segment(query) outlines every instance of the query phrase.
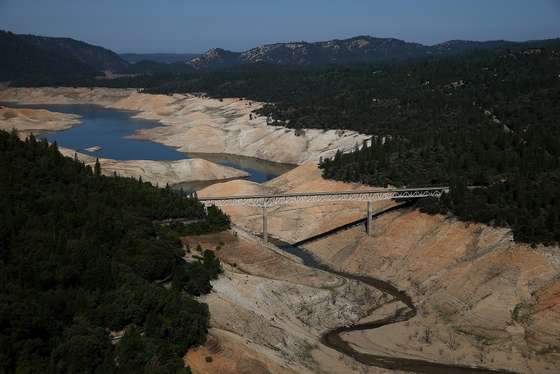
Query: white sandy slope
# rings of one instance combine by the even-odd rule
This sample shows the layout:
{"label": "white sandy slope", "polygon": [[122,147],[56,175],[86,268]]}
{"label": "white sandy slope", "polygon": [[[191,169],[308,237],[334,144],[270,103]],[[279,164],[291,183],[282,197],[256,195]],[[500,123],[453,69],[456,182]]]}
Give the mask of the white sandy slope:
{"label": "white sandy slope", "polygon": [[[147,181],[155,185],[163,186],[167,184],[172,185],[180,183],[207,180],[219,180],[235,178],[240,178],[248,176],[246,172],[216,164],[202,159],[189,159],[174,161],[129,160],[123,161],[100,158],[99,160],[103,175],[112,175],[115,173],[120,176],[137,178],[142,177],[143,181]],[[68,157],[72,157],[76,154],[79,160],[92,167],[95,163],[96,158],[84,154],[78,153],[70,149],[60,148],[62,154]]]}
{"label": "white sandy slope", "polygon": [[80,116],[71,114],[51,112],[46,110],[34,109],[12,108],[0,106],[0,130],[10,131],[15,129],[25,134],[33,133],[40,134],[47,132],[64,130],[80,123]]}

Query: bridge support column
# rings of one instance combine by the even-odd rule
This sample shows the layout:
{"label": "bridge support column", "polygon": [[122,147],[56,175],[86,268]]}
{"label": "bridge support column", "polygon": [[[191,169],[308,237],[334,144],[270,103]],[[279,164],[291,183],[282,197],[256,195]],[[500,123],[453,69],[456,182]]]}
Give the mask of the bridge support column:
{"label": "bridge support column", "polygon": [[266,207],[262,207],[262,234],[263,240],[265,243],[268,242],[267,222],[267,209]]}
{"label": "bridge support column", "polygon": [[372,220],[373,204],[372,201],[368,201],[367,204],[367,214],[366,227],[366,231],[368,235],[371,235],[372,230],[371,226]]}

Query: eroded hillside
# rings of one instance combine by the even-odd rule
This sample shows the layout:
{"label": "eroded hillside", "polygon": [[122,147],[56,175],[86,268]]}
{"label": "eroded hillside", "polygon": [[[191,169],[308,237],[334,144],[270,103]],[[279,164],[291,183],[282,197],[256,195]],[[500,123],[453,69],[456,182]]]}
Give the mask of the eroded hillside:
{"label": "eroded hillside", "polygon": [[[224,275],[213,283],[214,291],[202,299],[209,305],[211,316],[211,337],[205,347],[190,351],[185,358],[186,362],[196,373],[281,373],[358,372],[367,368],[320,344],[319,339],[323,332],[338,326],[354,323],[370,314],[372,310],[391,301],[391,297],[367,285],[305,266],[292,257],[261,243],[242,232],[184,238],[185,243],[193,254],[197,254],[197,247],[214,250],[224,266]],[[398,303],[392,302],[392,308],[398,307]]]}
{"label": "eroded hillside", "polygon": [[[557,336],[560,332],[560,307],[558,303],[560,260],[557,248],[539,246],[535,247],[515,243],[509,230],[462,222],[452,217],[424,214],[408,208],[382,215],[374,221],[372,237],[367,235],[363,227],[357,227],[309,244],[305,247],[322,260],[339,270],[367,275],[386,280],[410,294],[418,310],[417,316],[407,322],[367,331],[350,333],[343,336],[360,352],[421,359],[437,362],[456,363],[531,373],[554,373],[560,362]],[[330,203],[284,207],[270,210],[269,230],[273,236],[293,242],[355,219],[365,212],[365,207],[358,204],[334,204]],[[323,180],[317,170],[314,174],[312,164],[302,166],[262,186],[239,181],[212,186],[201,193],[211,195],[280,191],[285,192],[320,190],[347,190],[364,187]],[[256,232],[260,230],[259,211],[238,207],[225,209],[232,217],[233,222]]]}

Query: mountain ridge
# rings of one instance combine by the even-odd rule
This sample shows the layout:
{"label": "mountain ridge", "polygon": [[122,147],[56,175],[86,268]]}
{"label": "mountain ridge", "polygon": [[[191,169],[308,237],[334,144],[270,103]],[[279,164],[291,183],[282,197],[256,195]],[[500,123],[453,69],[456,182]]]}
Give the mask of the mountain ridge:
{"label": "mountain ridge", "polygon": [[333,64],[366,63],[381,61],[399,61],[430,57],[436,57],[462,54],[477,50],[493,50],[509,48],[529,43],[539,43],[544,44],[552,40],[524,42],[514,42],[502,40],[486,41],[451,40],[429,46],[393,38],[383,38],[361,35],[346,39],[335,39],[327,41],[311,42],[304,41],[266,44],[244,51],[236,52],[214,47],[203,54],[197,56],[189,54],[126,54],[120,55],[108,49],[70,38],[27,35],[20,35],[0,30],[0,47],[4,58],[0,60],[0,81],[26,80],[40,78],[95,77],[107,72],[121,74],[137,74],[186,73],[198,70],[214,70],[243,65],[260,65],[308,66]]}
{"label": "mountain ridge", "polygon": [[208,69],[214,69],[239,65],[265,63],[279,65],[300,65],[341,64],[348,63],[412,59],[426,57],[458,54],[476,50],[487,50],[512,47],[524,43],[501,40],[480,41],[462,40],[452,40],[432,45],[425,45],[394,38],[382,38],[365,35],[361,35],[346,39],[337,39],[315,42],[292,42],[265,44],[245,51],[235,52],[219,48],[213,48],[196,58],[185,62],[197,70]]}
{"label": "mountain ridge", "polygon": [[0,62],[0,81],[9,81],[26,77],[84,75],[93,76],[105,71],[122,72],[129,68],[129,64],[112,51],[105,48],[69,38],[48,37],[31,35],[20,35],[0,30],[0,48],[2,55]]}
{"label": "mountain ridge", "polygon": [[127,69],[129,64],[113,51],[103,47],[95,45],[71,38],[61,37],[49,37],[24,34],[17,34],[17,37],[38,48],[50,51],[56,54],[74,59],[90,67],[95,70],[106,70],[114,72],[121,72]]}

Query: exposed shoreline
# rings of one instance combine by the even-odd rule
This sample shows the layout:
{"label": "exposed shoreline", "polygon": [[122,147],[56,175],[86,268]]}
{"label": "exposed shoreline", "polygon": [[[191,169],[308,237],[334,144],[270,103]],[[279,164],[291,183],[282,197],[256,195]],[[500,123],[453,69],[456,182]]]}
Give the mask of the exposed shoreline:
{"label": "exposed shoreline", "polygon": [[[99,158],[103,175],[112,175],[116,173],[121,176],[137,178],[141,177],[144,181],[161,186],[202,181],[220,181],[248,177],[247,172],[218,164],[207,160],[194,158],[175,161],[127,160],[128,161]],[[81,117],[77,115],[55,112],[39,109],[0,107],[0,130],[10,131],[14,129],[18,131],[18,135],[23,139],[32,134],[36,135],[65,130],[80,124]],[[59,151],[64,155],[71,158],[75,157],[80,161],[92,167],[95,163],[96,157],[86,155],[76,150],[59,147]]]}
{"label": "exposed shoreline", "polygon": [[280,163],[295,164],[334,156],[337,150],[345,152],[360,146],[371,137],[356,132],[343,130],[326,130],[310,129],[297,132],[293,129],[267,125],[266,118],[256,116],[251,112],[264,104],[242,99],[226,99],[222,100],[176,94],[171,96],[142,94],[133,89],[81,88],[8,88],[0,90],[0,101],[9,101],[25,104],[91,104],[116,109],[135,111],[135,117],[139,118],[159,121],[161,126],[137,131],[132,137],[139,139],[145,139],[173,147],[184,153],[216,153],[247,156]]}
{"label": "exposed shoreline", "polygon": [[24,137],[32,133],[35,135],[41,135],[46,133],[65,130],[80,124],[82,118],[78,115],[54,112],[42,109],[13,108],[0,105],[0,130],[10,131],[14,129],[18,130]]}
{"label": "exposed shoreline", "polygon": [[[115,172],[118,176],[137,178],[142,177],[142,180],[161,187],[167,185],[171,186],[183,183],[206,181],[217,181],[247,177],[249,174],[244,171],[216,164],[206,160],[200,159],[189,159],[174,161],[130,160],[125,161],[99,158],[101,168],[103,175],[112,176]],[[63,155],[72,158],[76,156],[78,160],[83,162],[87,165],[93,167],[96,161],[96,157],[83,154],[71,149],[63,148],[58,148]]]}

